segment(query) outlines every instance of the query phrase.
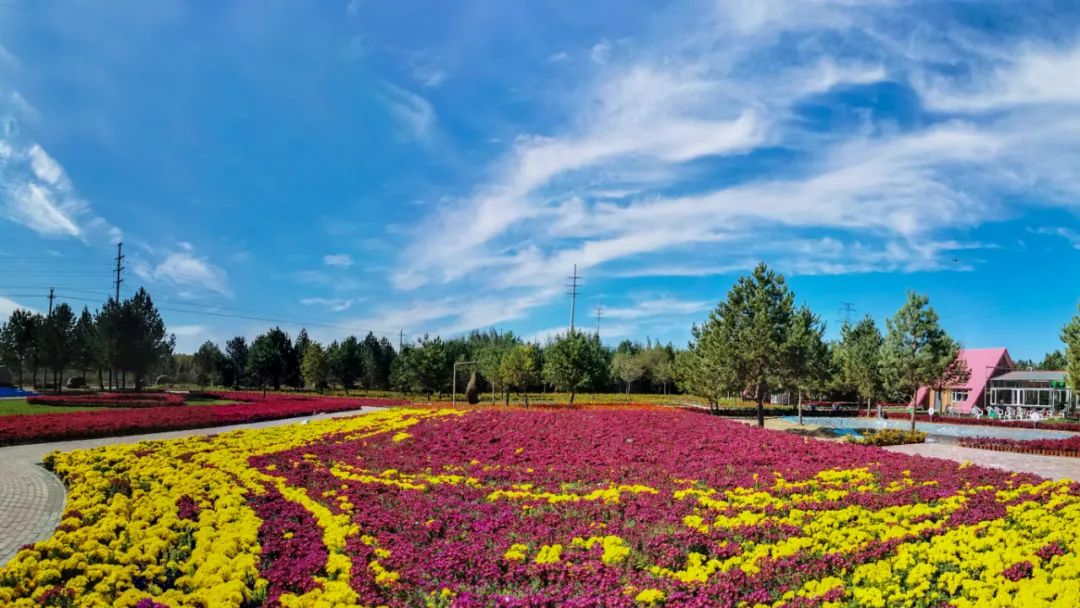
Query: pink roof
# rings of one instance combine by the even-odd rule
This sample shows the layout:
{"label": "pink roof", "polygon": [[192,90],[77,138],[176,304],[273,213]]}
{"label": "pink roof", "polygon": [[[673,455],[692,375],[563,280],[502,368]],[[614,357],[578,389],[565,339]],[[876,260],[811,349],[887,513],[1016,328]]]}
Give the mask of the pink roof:
{"label": "pink roof", "polygon": [[[969,412],[973,406],[982,403],[983,395],[989,380],[994,377],[1010,370],[1015,366],[1006,348],[997,348],[971,349],[961,349],[958,356],[966,362],[971,372],[968,382],[963,385],[949,387],[955,389],[968,389],[968,398],[964,401],[953,403],[952,407],[963,414]],[[928,387],[923,387],[918,390],[916,397],[916,403],[920,404],[927,399]]]}

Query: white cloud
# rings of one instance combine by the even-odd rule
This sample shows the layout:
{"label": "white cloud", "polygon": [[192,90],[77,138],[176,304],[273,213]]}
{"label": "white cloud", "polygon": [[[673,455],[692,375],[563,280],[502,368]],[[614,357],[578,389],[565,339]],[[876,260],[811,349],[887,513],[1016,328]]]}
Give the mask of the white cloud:
{"label": "white cloud", "polygon": [[206,258],[196,257],[190,250],[168,253],[156,266],[138,258],[132,260],[132,271],[144,280],[153,281],[169,285],[181,290],[183,294],[195,297],[198,292],[190,292],[193,288],[207,291],[232,298],[232,290],[225,270],[213,264]]}
{"label": "white cloud", "polygon": [[300,303],[306,306],[321,306],[329,310],[336,312],[342,312],[349,309],[355,301],[346,299],[336,298],[309,297],[300,299]]}
{"label": "white cloud", "polygon": [[606,40],[602,40],[593,46],[590,51],[590,59],[597,64],[605,64],[609,61],[611,54],[611,45]]}
{"label": "white cloud", "polygon": [[350,17],[354,17],[359,14],[363,4],[363,0],[349,0],[346,6],[346,14]]}
{"label": "white cloud", "polygon": [[343,254],[328,254],[323,257],[323,262],[325,265],[339,268],[348,268],[352,266],[354,262],[350,255],[342,253]]}
{"label": "white cloud", "polygon": [[640,301],[628,307],[622,307],[604,308],[602,312],[602,318],[621,319],[630,320],[661,316],[676,316],[694,314],[710,308],[710,302],[698,300],[681,300],[669,297]]}
{"label": "white cloud", "polygon": [[199,336],[207,332],[206,326],[200,325],[181,325],[179,326],[173,326],[169,328],[169,332],[179,337],[188,337]]}
{"label": "white cloud", "polygon": [[84,240],[116,236],[119,230],[93,214],[91,206],[76,193],[61,164],[36,142],[27,142],[21,135],[15,115],[25,115],[28,104],[12,104],[11,99],[22,100],[16,92],[6,95],[8,104],[0,103],[0,122],[5,126],[0,135],[0,217],[24,226],[46,237],[72,237]]}
{"label": "white cloud", "polygon": [[386,93],[384,97],[392,117],[398,125],[404,136],[422,143],[430,142],[437,118],[435,111],[431,103],[421,96],[401,87],[386,83],[385,88]]}
{"label": "white cloud", "polygon": [[8,298],[0,296],[0,324],[6,321],[15,310],[23,309],[32,312],[41,312],[33,308],[26,306]]}
{"label": "white cloud", "polygon": [[564,51],[560,51],[550,55],[547,60],[552,63],[560,63],[569,61],[573,58],[566,52]]}
{"label": "white cloud", "polygon": [[1066,227],[1040,227],[1032,230],[1032,231],[1038,234],[1054,236],[1065,239],[1074,249],[1080,250],[1080,232]]}
{"label": "white cloud", "polygon": [[1074,46],[1064,49],[1042,49],[1026,48],[1000,57],[995,68],[988,73],[983,73],[967,82],[938,75],[924,75],[916,82],[925,103],[933,109],[949,111],[970,112],[992,111],[1030,105],[1066,104],[1076,106],[1080,101],[1080,40]]}

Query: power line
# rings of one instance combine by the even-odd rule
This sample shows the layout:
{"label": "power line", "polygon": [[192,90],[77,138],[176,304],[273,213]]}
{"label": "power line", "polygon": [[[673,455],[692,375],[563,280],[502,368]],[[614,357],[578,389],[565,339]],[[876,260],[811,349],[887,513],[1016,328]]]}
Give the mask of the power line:
{"label": "power line", "polygon": [[[406,332],[399,330],[390,331],[386,330],[379,330],[325,322],[314,322],[295,319],[278,318],[263,316],[243,315],[199,310],[176,308],[169,306],[156,306],[160,311],[225,318],[231,318],[260,321],[280,324],[319,327],[355,332],[360,331],[369,331],[374,334],[387,335],[398,335],[400,339]],[[98,300],[88,298],[58,294],[57,297],[67,300],[86,302],[97,302]],[[21,294],[3,294],[4,297],[37,297],[41,294],[19,293]]]}
{"label": "power line", "polygon": [[574,263],[573,270],[573,274],[566,278],[572,282],[566,286],[571,289],[568,293],[571,297],[570,324],[570,333],[574,333],[575,323],[576,298],[578,291],[578,281],[582,278],[577,272],[577,265]]}

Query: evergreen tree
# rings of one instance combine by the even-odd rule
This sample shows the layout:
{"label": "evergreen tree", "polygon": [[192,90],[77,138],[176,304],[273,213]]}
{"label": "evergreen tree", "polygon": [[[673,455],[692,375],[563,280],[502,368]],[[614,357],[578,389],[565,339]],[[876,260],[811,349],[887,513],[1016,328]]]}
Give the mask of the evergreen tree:
{"label": "evergreen tree", "polygon": [[607,372],[609,367],[608,354],[602,345],[598,336],[585,334],[579,331],[571,331],[556,337],[544,347],[542,377],[559,391],[570,392],[570,404],[573,404],[576,394],[584,389],[604,384],[607,379]]}
{"label": "evergreen tree", "polygon": [[909,396],[911,408],[911,429],[915,428],[916,405],[915,398],[920,387],[929,386],[944,377],[949,368],[957,358],[959,347],[940,326],[938,314],[929,306],[929,298],[910,291],[905,303],[887,323],[887,332],[881,352],[881,371],[885,388],[894,394]]}
{"label": "evergreen tree", "polygon": [[1069,385],[1075,394],[1080,393],[1080,314],[1076,314],[1062,329],[1061,339],[1065,344],[1065,369]]}
{"label": "evergreen tree", "polygon": [[880,364],[883,338],[872,317],[868,315],[853,326],[846,322],[841,331],[841,339],[836,352],[839,362],[840,374],[844,384],[850,387],[867,403],[868,410],[876,397],[880,394],[882,387]]}
{"label": "evergreen tree", "polygon": [[38,344],[41,358],[43,362],[52,373],[55,388],[58,392],[62,390],[62,378],[64,369],[72,362],[74,353],[76,318],[68,303],[60,303],[45,318],[43,323],[39,329],[38,338]]}
{"label": "evergreen tree", "polygon": [[32,382],[36,381],[37,340],[40,327],[43,323],[43,317],[26,309],[17,309],[11,313],[8,320],[0,330],[0,350],[3,354],[5,362],[15,367],[17,371],[18,382],[20,386],[24,386],[24,372],[28,369],[33,369],[35,378]]}
{"label": "evergreen tree", "polygon": [[802,401],[804,393],[820,391],[828,384],[830,372],[829,362],[830,356],[828,347],[823,339],[825,328],[819,317],[804,305],[795,314],[787,342],[784,347],[787,362],[786,385],[797,393],[799,421],[802,422]]}
{"label": "evergreen tree", "polygon": [[[751,394],[756,402],[758,426],[764,427],[764,402],[774,388],[783,386],[791,377],[791,357],[788,352],[792,345],[791,336],[795,315],[793,294],[788,290],[784,277],[770,270],[764,263],[760,263],[749,276],[741,277],[728,293],[727,300],[719,304],[702,327],[696,341],[696,349],[702,369],[697,373],[713,378],[709,381],[731,392]],[[715,394],[706,396],[712,400],[717,399]],[[717,386],[707,386],[711,392]]]}
{"label": "evergreen tree", "polygon": [[243,336],[237,336],[226,342],[226,355],[234,375],[233,379],[235,388],[239,388],[243,381],[244,374],[247,369],[248,363],[249,349],[246,340]]}
{"label": "evergreen tree", "polygon": [[225,359],[225,355],[221,351],[217,345],[208,339],[200,347],[193,357],[197,372],[197,383],[201,386],[208,384],[216,384],[220,379],[220,374],[221,362]]}
{"label": "evergreen tree", "polygon": [[80,372],[85,381],[88,370],[99,365],[97,334],[93,316],[85,306],[74,328],[73,355],[72,363]]}
{"label": "evergreen tree", "polygon": [[361,375],[363,371],[363,362],[359,342],[355,336],[349,336],[339,344],[335,343],[331,345],[329,363],[331,373],[341,384],[346,394],[354,386],[356,381]]}
{"label": "evergreen tree", "polygon": [[289,358],[294,355],[293,347],[288,335],[279,328],[275,327],[264,334],[257,337],[252,343],[248,357],[248,372],[259,381],[264,387],[268,384],[278,391],[285,380],[286,374],[289,370]]}
{"label": "evergreen tree", "polygon": [[167,334],[165,325],[159,313],[145,289],[140,288],[133,297],[123,303],[121,315],[122,331],[121,343],[123,351],[120,355],[121,369],[133,372],[136,389],[141,389],[148,371],[155,368],[170,356],[175,345],[175,337]]}
{"label": "evergreen tree", "polygon": [[1054,350],[1053,352],[1047,353],[1039,364],[1037,369],[1049,371],[1060,371],[1066,369],[1068,363],[1064,354],[1059,350]]}

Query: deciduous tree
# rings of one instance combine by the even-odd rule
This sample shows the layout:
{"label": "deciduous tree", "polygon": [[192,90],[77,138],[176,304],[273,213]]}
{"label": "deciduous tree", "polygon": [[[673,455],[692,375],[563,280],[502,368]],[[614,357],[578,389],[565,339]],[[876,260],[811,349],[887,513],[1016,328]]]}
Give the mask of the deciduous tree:
{"label": "deciduous tree", "polygon": [[558,390],[572,393],[569,402],[573,404],[576,393],[588,387],[602,384],[607,377],[608,361],[607,351],[603,348],[598,336],[585,334],[579,331],[571,331],[556,337],[545,346],[543,354],[544,361],[542,372],[543,378]]}

